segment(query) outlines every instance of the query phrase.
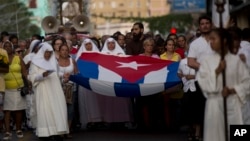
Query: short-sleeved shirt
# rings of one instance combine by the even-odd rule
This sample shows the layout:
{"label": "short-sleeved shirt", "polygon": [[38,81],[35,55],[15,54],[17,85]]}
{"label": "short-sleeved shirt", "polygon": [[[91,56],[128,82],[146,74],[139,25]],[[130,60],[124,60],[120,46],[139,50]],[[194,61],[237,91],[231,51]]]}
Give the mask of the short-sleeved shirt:
{"label": "short-sleeved shirt", "polygon": [[163,61],[164,60],[177,61],[175,62],[180,61],[179,59],[181,58],[179,54],[175,52],[174,53],[171,58],[172,59],[168,59],[168,56],[166,52],[162,54],[161,53],[160,57]]}
{"label": "short-sleeved shirt", "polygon": [[[4,92],[5,90],[5,82],[3,76],[4,78],[4,74],[2,73],[0,73],[0,92]],[[6,50],[5,50],[1,48],[0,49],[0,55],[5,56],[7,57],[8,60],[8,54],[7,54]]]}
{"label": "short-sleeved shirt", "polygon": [[193,41],[190,45],[189,51],[188,54],[188,58],[196,58],[197,62],[199,62],[200,63],[203,57],[209,54],[213,53],[213,51],[212,50],[209,42],[207,42],[205,38],[201,36],[201,37],[198,38]]}

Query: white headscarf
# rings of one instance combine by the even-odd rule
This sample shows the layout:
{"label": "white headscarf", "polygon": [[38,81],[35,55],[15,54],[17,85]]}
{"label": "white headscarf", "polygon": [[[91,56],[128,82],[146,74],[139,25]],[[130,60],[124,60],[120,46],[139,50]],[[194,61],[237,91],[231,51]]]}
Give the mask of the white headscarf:
{"label": "white headscarf", "polygon": [[[117,42],[114,38],[108,38],[105,42],[103,48],[101,52],[106,54],[117,55],[125,55],[125,52],[124,51]],[[115,46],[114,50],[109,50],[108,47],[108,43],[111,42],[115,42]]]}
{"label": "white headscarf", "polygon": [[26,64],[30,61],[31,61],[35,54],[36,53],[32,52],[35,47],[38,46],[41,41],[39,40],[33,40],[30,45],[29,49],[29,53],[26,55],[25,56],[23,59],[24,63]]}
{"label": "white headscarf", "polygon": [[[52,70],[57,72],[58,70],[57,62],[55,56],[55,54],[52,47],[49,43],[44,42],[44,43],[41,44],[41,47],[36,55],[33,57],[32,62],[35,65],[45,70]],[[51,56],[49,60],[46,60],[44,57],[44,55],[46,51],[52,51],[52,52]]]}
{"label": "white headscarf", "polygon": [[42,42],[39,40],[33,40],[30,45],[29,49],[29,53],[31,53],[35,47],[39,45],[39,42]]}
{"label": "white headscarf", "polygon": [[[81,46],[78,51],[76,56],[76,60],[78,60],[78,59],[81,55],[83,52],[99,52],[99,50],[95,43],[90,39],[86,38],[87,39],[84,39]],[[87,43],[91,43],[92,45],[92,51],[87,51],[85,46]]]}

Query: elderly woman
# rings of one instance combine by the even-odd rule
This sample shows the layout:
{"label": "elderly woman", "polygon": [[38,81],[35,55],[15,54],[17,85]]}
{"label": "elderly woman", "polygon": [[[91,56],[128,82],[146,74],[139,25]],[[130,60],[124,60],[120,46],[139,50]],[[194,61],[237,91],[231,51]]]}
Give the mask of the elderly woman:
{"label": "elderly woman", "polygon": [[[131,99],[129,98],[117,97],[113,97],[101,95],[97,98],[99,98],[99,102],[101,106],[101,111],[104,121],[104,122],[111,123],[122,123],[122,126],[124,126],[123,122],[124,123],[129,123],[133,121],[132,116],[132,112],[131,105],[132,107]],[[125,53],[123,50],[113,38],[108,38],[105,42],[103,48],[101,52],[105,54],[114,55],[125,55]]]}
{"label": "elderly woman", "polygon": [[26,103],[25,98],[20,95],[20,91],[18,89],[24,86],[23,78],[27,79],[27,72],[24,63],[20,57],[21,56],[14,55],[14,49],[12,43],[8,41],[7,41],[3,43],[3,48],[7,51],[9,59],[10,64],[9,67],[9,72],[4,75],[5,85],[6,87],[4,99],[3,108],[5,116],[4,118],[5,126],[5,134],[3,138],[3,140],[9,140],[11,137],[10,126],[10,122],[11,112],[13,112],[15,116],[16,128],[16,133],[18,138],[22,138],[23,137],[23,133],[21,129],[22,120],[23,112],[22,110],[26,109]]}
{"label": "elderly woman", "polygon": [[56,139],[61,137],[57,135],[67,134],[69,132],[67,118],[67,109],[64,94],[63,96],[63,91],[60,80],[58,76],[58,68],[57,63],[53,49],[51,45],[47,43],[43,43],[40,49],[37,54],[33,58],[30,67],[29,78],[33,86],[36,99],[37,122],[36,135],[39,137],[45,137],[44,139],[48,141],[47,137],[54,136]]}
{"label": "elderly woman", "polygon": [[112,55],[125,55],[125,52],[124,51],[117,42],[114,38],[108,38],[105,42],[103,47],[101,51],[102,53]]}
{"label": "elderly woman", "polygon": [[[83,128],[93,129],[94,128],[98,126],[96,125],[102,121],[102,119],[99,106],[98,99],[99,94],[96,93],[85,88],[81,86],[80,85],[78,90],[79,112],[79,116],[82,127]],[[82,53],[87,52],[99,52],[99,50],[95,43],[90,39],[86,38],[87,39],[84,39],[82,44],[77,53],[76,57],[77,61],[80,57]]]}

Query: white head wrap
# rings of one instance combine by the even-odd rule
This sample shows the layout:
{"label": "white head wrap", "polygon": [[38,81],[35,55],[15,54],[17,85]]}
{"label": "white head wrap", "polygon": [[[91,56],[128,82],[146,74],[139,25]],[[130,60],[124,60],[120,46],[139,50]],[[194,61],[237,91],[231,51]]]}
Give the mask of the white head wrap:
{"label": "white head wrap", "polygon": [[[44,42],[44,43],[41,44],[41,47],[36,55],[33,57],[32,62],[35,65],[45,70],[50,70],[57,71],[58,69],[54,51],[52,47],[49,43]],[[44,57],[44,55],[46,51],[52,51],[52,52],[51,56],[49,60],[46,60]]]}
{"label": "white head wrap", "polygon": [[[99,52],[99,50],[95,43],[90,39],[86,38],[87,39],[83,39],[85,40],[83,41],[81,46],[78,51],[76,56],[76,60],[78,60],[78,59],[81,55],[83,52]],[[87,51],[85,46],[87,43],[91,43],[92,45],[92,51]]]}
{"label": "white head wrap", "polygon": [[[114,38],[108,38],[105,42],[103,48],[101,52],[106,54],[117,55],[125,55],[125,52],[124,51],[117,42]],[[108,43],[111,42],[115,42],[115,46],[114,50],[109,50],[108,47]]]}

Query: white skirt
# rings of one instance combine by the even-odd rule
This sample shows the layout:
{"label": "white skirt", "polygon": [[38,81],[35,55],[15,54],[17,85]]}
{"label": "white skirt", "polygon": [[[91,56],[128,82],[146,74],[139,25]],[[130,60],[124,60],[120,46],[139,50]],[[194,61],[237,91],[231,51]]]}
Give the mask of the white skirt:
{"label": "white skirt", "polygon": [[19,92],[17,89],[7,89],[5,90],[4,101],[3,106],[3,110],[14,111],[22,110],[26,109],[26,100],[24,96],[23,98],[20,94],[20,90]]}

